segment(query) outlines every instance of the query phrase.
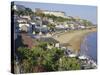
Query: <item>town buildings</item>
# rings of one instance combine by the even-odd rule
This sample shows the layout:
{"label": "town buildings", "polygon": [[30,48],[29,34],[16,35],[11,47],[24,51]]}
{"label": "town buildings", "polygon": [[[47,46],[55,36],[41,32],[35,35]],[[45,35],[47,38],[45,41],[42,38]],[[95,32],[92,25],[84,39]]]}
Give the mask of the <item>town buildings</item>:
{"label": "town buildings", "polygon": [[52,15],[59,17],[65,17],[65,12],[59,11],[46,10],[43,10],[39,8],[36,8],[34,12],[38,13],[36,14],[42,13]]}

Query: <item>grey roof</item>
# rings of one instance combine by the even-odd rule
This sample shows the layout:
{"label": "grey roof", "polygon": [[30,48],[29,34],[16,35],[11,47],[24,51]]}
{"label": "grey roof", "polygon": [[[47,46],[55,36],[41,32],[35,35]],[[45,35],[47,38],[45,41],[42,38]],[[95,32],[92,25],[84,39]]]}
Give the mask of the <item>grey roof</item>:
{"label": "grey roof", "polygon": [[54,39],[49,37],[50,38],[40,38],[40,41],[51,43],[55,43],[53,44],[58,43],[60,42]]}

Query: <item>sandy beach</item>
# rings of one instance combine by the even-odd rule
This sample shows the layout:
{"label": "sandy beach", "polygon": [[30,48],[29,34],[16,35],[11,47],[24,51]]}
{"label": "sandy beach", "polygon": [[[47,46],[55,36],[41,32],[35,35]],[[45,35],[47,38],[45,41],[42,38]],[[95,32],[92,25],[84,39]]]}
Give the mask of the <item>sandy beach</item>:
{"label": "sandy beach", "polygon": [[70,46],[66,46],[69,48],[75,51],[75,52],[79,52],[81,43],[83,39],[88,33],[95,32],[97,31],[97,28],[93,28],[91,29],[77,30],[73,31],[65,32],[62,33],[57,35],[57,37],[52,37],[57,40],[62,44],[64,43],[68,43]]}

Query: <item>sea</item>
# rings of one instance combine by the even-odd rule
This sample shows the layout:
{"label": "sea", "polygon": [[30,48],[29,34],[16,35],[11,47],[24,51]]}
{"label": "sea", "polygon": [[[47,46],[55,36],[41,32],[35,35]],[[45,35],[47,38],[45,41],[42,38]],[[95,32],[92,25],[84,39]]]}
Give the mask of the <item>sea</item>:
{"label": "sea", "polygon": [[97,63],[97,32],[92,32],[94,33],[90,33],[84,37],[84,39],[81,44],[80,56],[81,55],[85,55],[92,59]]}

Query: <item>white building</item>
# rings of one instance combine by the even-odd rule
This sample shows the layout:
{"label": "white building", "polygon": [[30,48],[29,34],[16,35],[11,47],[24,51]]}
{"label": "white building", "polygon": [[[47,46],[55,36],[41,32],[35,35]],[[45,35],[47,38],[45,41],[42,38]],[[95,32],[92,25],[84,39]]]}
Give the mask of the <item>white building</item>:
{"label": "white building", "polygon": [[59,11],[55,11],[43,10],[39,8],[37,8],[33,11],[37,13],[42,13],[52,15],[60,17],[65,17],[65,12]]}
{"label": "white building", "polygon": [[63,25],[56,25],[55,27],[59,29],[61,28],[64,29],[66,27]]}
{"label": "white building", "polygon": [[28,32],[29,31],[29,27],[30,25],[26,23],[20,23],[19,25],[19,29],[20,31],[24,31]]}
{"label": "white building", "polygon": [[31,17],[29,16],[23,15],[25,16],[19,16],[22,18],[29,20],[31,20]]}
{"label": "white building", "polygon": [[78,28],[83,29],[85,29],[85,26],[81,25],[79,25]]}
{"label": "white building", "polygon": [[70,24],[70,28],[72,29],[76,29],[75,28],[74,24]]}
{"label": "white building", "polygon": [[27,23],[27,20],[23,19],[18,19],[17,22],[20,23]]}
{"label": "white building", "polygon": [[67,24],[65,24],[65,28],[69,28],[69,25]]}
{"label": "white building", "polygon": [[64,29],[69,28],[69,25],[68,24],[62,25],[61,24],[59,25],[54,26],[59,29]]}
{"label": "white building", "polygon": [[20,22],[19,27],[25,26],[24,25],[28,27],[30,26],[30,25],[26,23],[21,23]]}
{"label": "white building", "polygon": [[53,11],[43,10],[44,15],[45,14],[48,14],[60,17],[65,17],[65,13],[60,11]]}
{"label": "white building", "polygon": [[20,27],[20,30],[23,31],[28,32],[29,30],[28,26],[24,25]]}

